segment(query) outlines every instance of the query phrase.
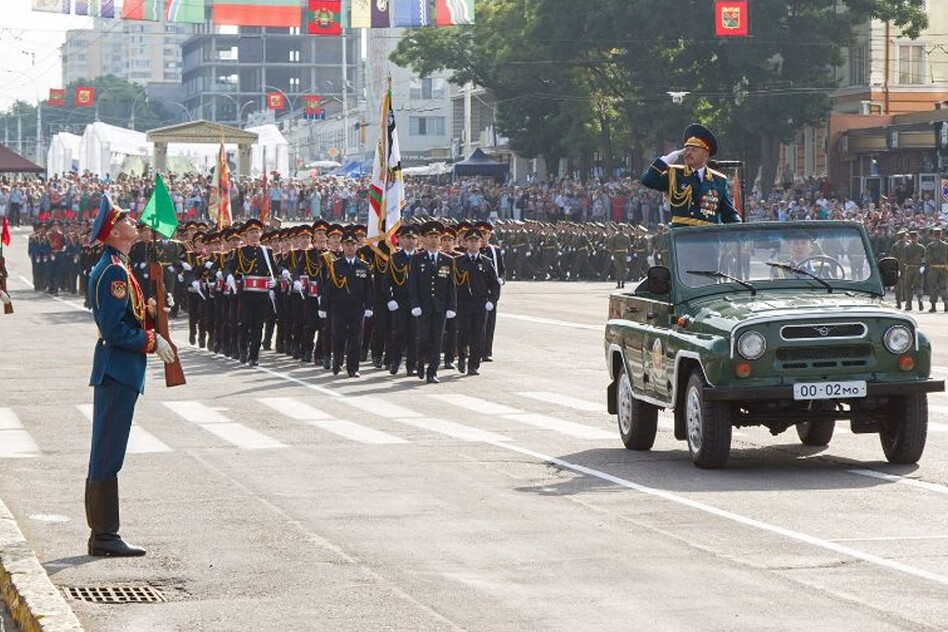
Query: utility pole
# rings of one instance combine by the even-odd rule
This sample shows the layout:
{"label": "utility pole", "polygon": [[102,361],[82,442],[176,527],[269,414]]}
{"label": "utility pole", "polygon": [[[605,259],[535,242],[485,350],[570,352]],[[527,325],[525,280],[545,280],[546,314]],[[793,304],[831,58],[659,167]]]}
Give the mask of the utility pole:
{"label": "utility pole", "polygon": [[463,88],[464,92],[464,154],[461,159],[465,159],[471,155],[473,143],[472,140],[472,101],[473,83],[469,81]]}
{"label": "utility pole", "polygon": [[344,132],[344,144],[342,152],[342,163],[345,164],[348,153],[350,133],[349,126],[349,117],[347,93],[348,75],[348,67],[347,54],[348,40],[346,32],[344,28],[341,40],[342,42],[342,109]]}

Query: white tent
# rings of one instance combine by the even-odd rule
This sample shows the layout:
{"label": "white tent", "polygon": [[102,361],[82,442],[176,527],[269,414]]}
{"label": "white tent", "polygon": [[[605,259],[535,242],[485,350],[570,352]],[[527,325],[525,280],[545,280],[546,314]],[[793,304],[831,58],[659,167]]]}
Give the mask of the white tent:
{"label": "white tent", "polygon": [[[268,174],[274,170],[285,176],[290,176],[289,146],[287,141],[276,125],[272,124],[268,124],[256,127],[248,127],[245,131],[258,133],[258,142],[252,146],[251,170],[252,176],[261,176],[265,170]],[[264,147],[266,147],[266,165],[263,164]]]}
{"label": "white tent", "polygon": [[59,132],[52,137],[47,155],[47,173],[50,177],[54,175],[60,175],[79,168],[79,164],[81,137],[67,132]]}
{"label": "white tent", "polygon": [[425,166],[409,167],[403,168],[402,171],[403,175],[410,176],[436,176],[448,173],[450,169],[445,162],[435,162]]}
{"label": "white tent", "polygon": [[79,148],[79,169],[103,176],[107,174],[114,176],[118,174],[125,159],[130,156],[146,157],[149,161],[153,151],[153,144],[147,142],[145,133],[114,126],[100,122],[96,122],[86,126]]}

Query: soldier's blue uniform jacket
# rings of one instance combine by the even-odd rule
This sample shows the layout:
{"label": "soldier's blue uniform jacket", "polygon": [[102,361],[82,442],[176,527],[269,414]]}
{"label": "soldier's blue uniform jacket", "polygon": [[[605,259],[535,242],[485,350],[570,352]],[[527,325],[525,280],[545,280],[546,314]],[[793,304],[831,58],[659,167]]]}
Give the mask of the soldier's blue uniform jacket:
{"label": "soldier's blue uniform jacket", "polygon": [[704,177],[699,180],[698,173],[686,165],[667,165],[661,158],[657,158],[642,175],[641,182],[647,187],[667,194],[670,201],[672,216],[671,220],[672,226],[695,226],[725,223],[737,223],[742,221],[740,215],[734,206],[726,176],[708,167],[704,171]]}
{"label": "soldier's blue uniform jacket", "polygon": [[101,386],[107,376],[141,393],[144,389],[146,362],[146,354],[156,352],[156,335],[147,313],[144,295],[136,279],[129,271],[127,257],[108,245],[104,252],[90,275],[88,291],[94,318],[99,331],[99,335],[94,354],[90,386]]}

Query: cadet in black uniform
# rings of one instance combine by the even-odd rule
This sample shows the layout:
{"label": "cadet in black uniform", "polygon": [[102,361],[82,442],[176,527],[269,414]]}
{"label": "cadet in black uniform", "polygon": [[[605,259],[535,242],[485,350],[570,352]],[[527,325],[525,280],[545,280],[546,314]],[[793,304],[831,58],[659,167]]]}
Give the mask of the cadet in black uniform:
{"label": "cadet in black uniform", "polygon": [[391,317],[391,331],[388,343],[389,355],[389,372],[393,375],[398,373],[403,355],[406,360],[406,367],[409,375],[415,374],[417,359],[417,319],[411,316],[411,299],[409,293],[409,278],[411,259],[415,255],[416,241],[418,237],[418,228],[412,225],[403,225],[398,229],[397,236],[400,248],[390,258],[386,273],[383,278],[382,288],[386,298],[386,305]]}
{"label": "cadet in black uniform", "polygon": [[268,248],[260,244],[263,227],[262,223],[255,219],[250,219],[243,226],[240,233],[246,244],[235,250],[234,275],[242,281],[239,297],[240,323],[240,331],[239,342],[241,363],[245,362],[252,366],[258,366],[264,321],[272,307],[270,292],[276,285],[273,270],[272,256]]}
{"label": "cadet in black uniform", "polygon": [[[482,233],[482,252],[490,261],[494,267],[500,287],[505,284],[506,268],[503,253],[500,247],[489,242],[493,231],[493,225],[487,220],[475,222],[475,227]],[[488,362],[492,361],[493,349],[493,343],[496,325],[496,305],[499,300],[500,289],[494,301],[495,308],[487,314],[485,329],[483,357],[483,361]]]}
{"label": "cadet in black uniform", "polygon": [[498,277],[493,264],[481,250],[482,232],[473,227],[465,233],[463,239],[467,252],[455,259],[455,276],[457,292],[458,350],[458,369],[470,375],[478,375],[483,352],[483,346],[487,315],[494,311],[500,288]]}
{"label": "cadet in black uniform", "polygon": [[339,374],[344,355],[348,377],[360,377],[359,366],[363,325],[364,319],[372,317],[373,293],[371,274],[368,265],[357,257],[358,237],[354,231],[348,230],[342,236],[342,257],[329,264],[328,279],[322,298],[320,317],[329,316],[332,330],[333,347],[332,370],[334,375]]}
{"label": "cadet in black uniform", "polygon": [[411,261],[409,279],[409,292],[411,303],[411,315],[417,319],[419,364],[417,370],[418,376],[430,383],[438,383],[437,372],[440,360],[446,321],[455,317],[457,306],[456,289],[454,281],[453,259],[439,253],[442,227],[438,221],[429,221],[423,227],[425,250],[415,254]]}

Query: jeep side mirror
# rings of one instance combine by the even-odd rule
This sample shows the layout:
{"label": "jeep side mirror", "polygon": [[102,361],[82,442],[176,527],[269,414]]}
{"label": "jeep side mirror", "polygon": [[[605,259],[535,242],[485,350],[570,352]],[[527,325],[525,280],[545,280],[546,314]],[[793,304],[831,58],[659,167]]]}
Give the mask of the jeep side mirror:
{"label": "jeep side mirror", "polygon": [[897,259],[893,257],[884,257],[878,261],[878,265],[884,288],[895,286],[899,278],[899,263]]}
{"label": "jeep side mirror", "polygon": [[671,273],[668,267],[662,266],[651,266],[648,271],[646,280],[648,291],[653,294],[658,295],[664,295],[669,293],[671,288]]}

